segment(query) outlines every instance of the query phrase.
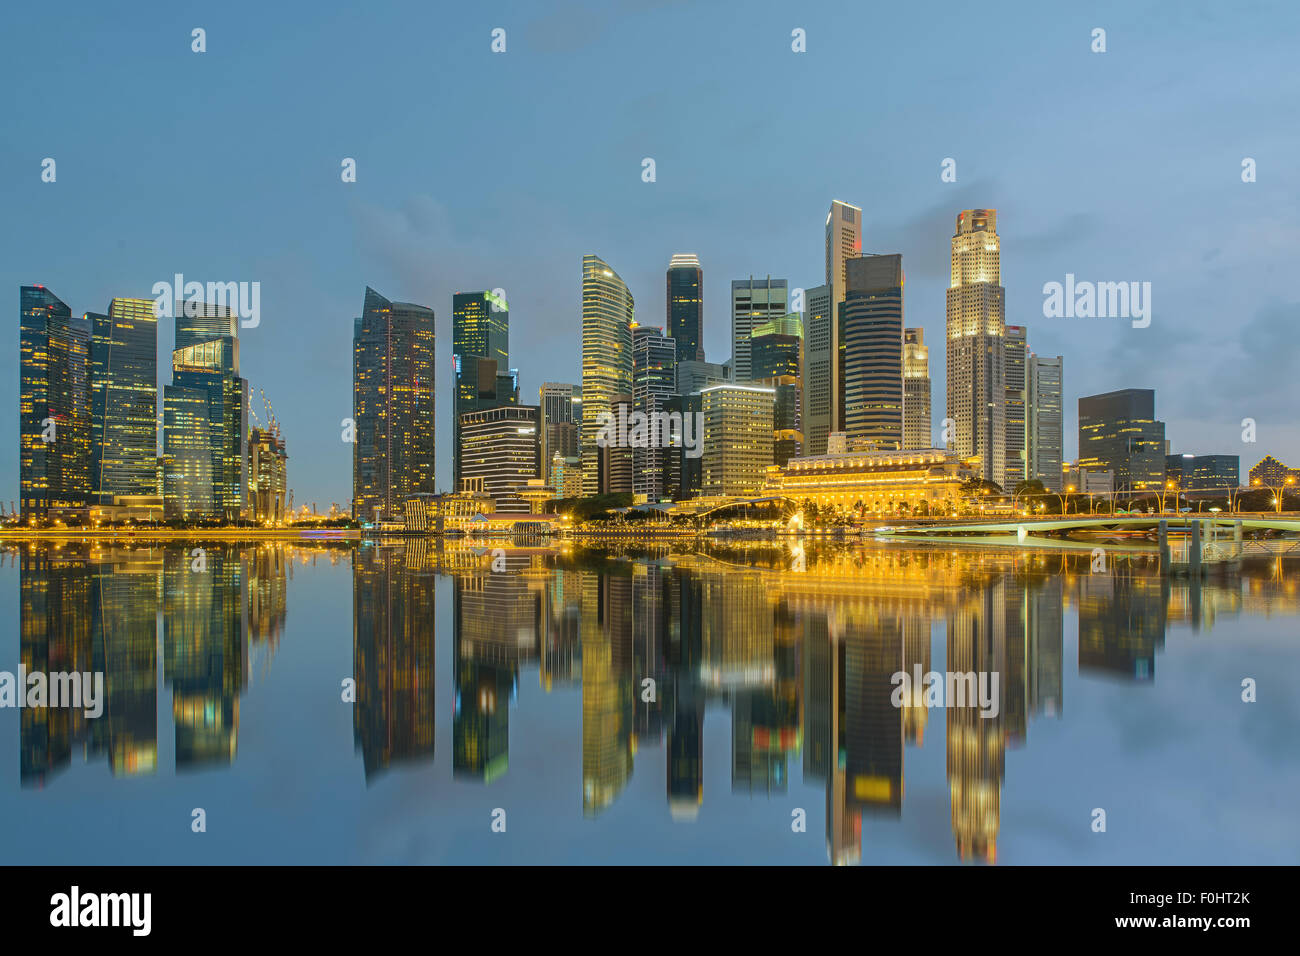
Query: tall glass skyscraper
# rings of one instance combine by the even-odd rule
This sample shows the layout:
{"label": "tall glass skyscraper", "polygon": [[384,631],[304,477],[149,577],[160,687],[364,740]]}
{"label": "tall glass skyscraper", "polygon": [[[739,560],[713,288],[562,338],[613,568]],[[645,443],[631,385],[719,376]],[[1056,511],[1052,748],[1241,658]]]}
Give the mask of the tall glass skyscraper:
{"label": "tall glass skyscraper", "polygon": [[803,438],[801,421],[803,350],[803,327],[801,317],[797,312],[756,327],[751,335],[751,353],[754,383],[774,390],[774,464],[784,466],[791,458],[800,457]]}
{"label": "tall glass skyscraper", "polygon": [[462,479],[460,428],[460,417],[467,412],[509,404],[517,404],[517,395],[511,397],[509,384],[501,380],[501,376],[509,376],[509,304],[491,292],[456,293],[453,297],[453,361],[455,373],[453,419],[453,481]]}
{"label": "tall glass skyscraper", "polygon": [[636,325],[633,329],[633,393],[634,409],[648,415],[646,445],[633,448],[633,489],[635,494],[645,494],[650,502],[660,501],[664,495],[666,447],[671,438],[666,431],[660,431],[658,414],[664,412],[666,403],[675,393],[676,369],[676,344],[673,338],[664,336],[661,329]]}
{"label": "tall glass skyscraper", "polygon": [[435,459],[435,315],[433,309],[409,303],[394,303],[367,287],[361,316],[354,323],[354,417],[356,432],[353,453],[353,515],[364,521],[402,521],[405,500],[414,494],[436,492]]}
{"label": "tall glass skyscraper", "polygon": [[704,361],[702,269],[697,256],[688,254],[677,254],[672,256],[667,273],[667,303],[668,335],[675,343],[677,361]]}
{"label": "tall glass skyscraper", "polygon": [[840,404],[835,371],[838,367],[838,357],[833,350],[838,338],[835,319],[835,309],[832,299],[833,291],[828,284],[806,290],[804,319],[805,343],[803,422],[805,438],[804,455],[825,455],[827,446],[827,437],[837,420]]}
{"label": "tall glass skyscraper", "polygon": [[949,447],[964,458],[978,457],[978,477],[1004,486],[1006,444],[1004,361],[1005,308],[1003,288],[1000,284],[1000,241],[997,231],[996,209],[973,209],[960,212],[952,239],[950,283],[946,296],[947,384],[947,416],[954,420],[955,436]]}
{"label": "tall glass skyscraper", "polygon": [[23,286],[20,291],[19,445],[20,511],[22,518],[42,518],[86,507],[90,493],[89,452],[90,448],[89,323],[72,317],[69,307],[43,286]]}
{"label": "tall glass skyscraper", "polygon": [[839,305],[839,331],[844,431],[851,442],[864,442],[881,450],[901,449],[903,440],[903,293],[904,279],[901,254],[864,256],[847,260],[846,300]]}
{"label": "tall glass skyscraper", "polygon": [[732,381],[740,385],[752,381],[751,334],[756,327],[788,313],[788,282],[784,279],[773,279],[769,276],[758,280],[752,276],[745,280],[733,280],[731,284],[732,294]]}
{"label": "tall glass skyscraper", "polygon": [[603,260],[593,254],[583,258],[582,335],[582,413],[581,452],[583,475],[583,495],[589,496],[604,492],[600,481],[598,435],[602,426],[602,416],[610,416],[615,396],[631,396],[633,367],[632,346],[633,298],[625,283]]}
{"label": "tall glass skyscraper", "polygon": [[1039,356],[1031,353],[1028,363],[1029,368],[1026,410],[1028,431],[1027,438],[1027,479],[1040,481],[1048,491],[1060,492],[1062,483],[1063,439],[1063,356]]}
{"label": "tall glass skyscraper", "polygon": [[1128,493],[1160,490],[1165,482],[1165,423],[1154,418],[1154,389],[1124,389],[1098,395],[1081,397],[1078,401],[1079,470],[1114,472],[1114,491]]}
{"label": "tall glass skyscraper", "polygon": [[904,429],[904,450],[933,448],[931,413],[931,384],[928,357],[928,347],[924,343],[924,333],[922,328],[905,328],[903,343]]}
{"label": "tall glass skyscraper", "polygon": [[91,323],[90,364],[91,414],[90,479],[93,497],[97,504],[111,505],[115,495],[159,495],[157,467],[158,450],[157,341],[158,322],[152,299],[114,298],[107,314],[89,314]]}
{"label": "tall glass skyscraper", "polygon": [[1022,326],[1006,326],[1004,338],[1004,370],[1006,435],[1005,444],[1005,481],[1007,490],[1013,491],[1021,481],[1026,479],[1028,467],[1027,445],[1028,441],[1027,397],[1028,381],[1028,355],[1026,329]]}

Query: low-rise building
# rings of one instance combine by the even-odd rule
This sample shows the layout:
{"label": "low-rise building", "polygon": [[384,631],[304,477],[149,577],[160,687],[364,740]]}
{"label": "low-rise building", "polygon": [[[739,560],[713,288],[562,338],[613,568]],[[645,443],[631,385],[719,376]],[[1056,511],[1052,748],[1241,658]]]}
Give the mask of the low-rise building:
{"label": "low-rise building", "polygon": [[975,475],[973,464],[946,450],[931,448],[906,451],[887,450],[847,454],[833,454],[792,459],[783,467],[774,465],[768,469],[764,494],[780,494],[797,501],[809,500],[820,507],[834,507],[843,511],[870,514],[944,514],[956,511],[960,505],[962,484]]}

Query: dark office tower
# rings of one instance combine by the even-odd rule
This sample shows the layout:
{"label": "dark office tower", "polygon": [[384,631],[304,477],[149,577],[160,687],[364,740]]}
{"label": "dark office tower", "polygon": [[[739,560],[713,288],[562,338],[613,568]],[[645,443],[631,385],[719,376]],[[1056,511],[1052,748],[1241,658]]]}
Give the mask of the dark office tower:
{"label": "dark office tower", "polygon": [[732,296],[731,336],[732,340],[732,381],[738,384],[747,384],[752,381],[751,334],[756,327],[788,313],[788,284],[786,279],[772,279],[770,275],[761,280],[751,276],[745,280],[733,280],[731,284]]}
{"label": "dark office tower", "polygon": [[[581,446],[583,495],[589,496],[614,490],[602,484],[600,462],[603,450],[598,443],[599,432],[609,419],[615,397],[632,394],[632,326],[634,311],[634,300],[625,283],[603,260],[592,254],[583,258],[582,325],[582,413]],[[626,491],[631,491],[630,480]]]}
{"label": "dark office tower", "polygon": [[904,404],[903,425],[904,438],[903,449],[908,450],[932,448],[934,444],[931,429],[931,383],[928,356],[928,348],[924,343],[924,333],[922,328],[905,328],[903,347]]}
{"label": "dark office tower", "polygon": [[[493,292],[456,293],[453,297],[453,363],[455,376],[453,418],[453,485],[461,479],[459,428],[460,416],[467,412],[493,407],[499,404],[518,404],[517,394],[511,403],[509,385],[501,381],[500,376],[509,375],[509,316],[507,303]],[[501,392],[501,385],[506,385],[505,394]]]}
{"label": "dark office tower", "polygon": [[847,260],[847,297],[839,308],[842,390],[844,428],[851,443],[864,443],[881,450],[901,449],[903,439],[903,293],[904,279],[901,254],[864,256]]}
{"label": "dark office tower", "polygon": [[634,410],[647,415],[645,443],[633,447],[633,493],[646,495],[649,502],[658,502],[664,497],[663,470],[670,438],[663,426],[664,403],[675,393],[676,346],[673,339],[664,337],[661,329],[643,326],[633,326],[633,390]]}
{"label": "dark office tower", "polygon": [[1079,466],[1081,470],[1114,472],[1114,491],[1128,493],[1159,490],[1164,484],[1165,455],[1165,423],[1154,418],[1154,391],[1147,389],[1127,389],[1080,398],[1078,404],[1079,438]]}
{"label": "dark office tower", "polygon": [[1002,485],[1005,481],[1005,396],[1004,371],[1005,294],[1000,282],[1000,239],[997,233],[996,209],[970,209],[959,214],[951,246],[950,285],[946,293],[947,387],[947,415],[955,421],[955,439],[947,446],[963,458],[978,457],[978,477]]}
{"label": "dark office tower", "polygon": [[107,315],[89,313],[91,341],[90,348],[91,432],[90,480],[94,502],[112,505],[115,495],[159,495],[157,475],[158,416],[157,397],[157,321],[153,300],[114,298]]}
{"label": "dark office tower", "polygon": [[362,316],[355,322],[354,347],[354,418],[356,430],[353,458],[353,514],[364,522],[401,520],[406,499],[415,494],[435,492],[435,315],[431,309],[418,305],[392,302],[367,287]]}
{"label": "dark office tower", "polygon": [[773,464],[784,466],[790,459],[801,455],[803,445],[802,414],[803,325],[798,313],[791,314],[760,325],[751,333],[751,353],[754,383],[775,390]]}
{"label": "dark office tower", "polygon": [[172,383],[164,387],[164,507],[168,517],[238,519],[245,513],[247,488],[247,381],[239,376],[239,344],[233,333],[236,318],[229,317],[231,334],[212,334],[200,340],[180,334],[178,322],[177,339],[193,343],[172,353]]}
{"label": "dark office tower", "polygon": [[1003,343],[1004,353],[1005,421],[1006,432],[1005,447],[1005,487],[1012,491],[1028,476],[1028,353],[1025,327],[1007,325]]}
{"label": "dark office tower", "polygon": [[1026,445],[1027,479],[1041,481],[1048,491],[1060,493],[1062,486],[1063,437],[1063,357],[1040,356],[1030,353],[1028,363],[1026,409]]}
{"label": "dark office tower", "polygon": [[803,418],[805,441],[804,455],[818,456],[826,454],[827,436],[832,431],[840,430],[834,419],[839,407],[836,372],[837,368],[835,310],[832,300],[833,292],[829,284],[805,290],[805,313],[804,317],[805,351]]}
{"label": "dark office tower", "polygon": [[237,753],[240,695],[247,685],[248,649],[244,602],[245,588],[244,561],[237,547],[208,547],[204,569],[195,571],[187,549],[171,549],[164,553],[162,617],[163,621],[163,675],[171,690],[175,735],[175,759],[178,770],[232,764]]}
{"label": "dark office tower", "polygon": [[[617,438],[597,448],[596,465],[599,494],[632,494],[634,490],[634,448]],[[610,404],[610,412],[616,436],[619,421],[625,420],[631,423],[631,415],[635,409],[632,395],[613,395]],[[632,426],[628,424],[629,434]]]}
{"label": "dark office tower", "polygon": [[367,781],[394,763],[432,761],[435,743],[435,572],[423,543],[413,541],[404,546],[380,546],[353,551],[354,678],[356,682],[356,700],[353,708],[355,748],[361,751]]}
{"label": "dark office tower", "polygon": [[68,307],[43,286],[23,286],[20,291],[19,459],[20,465],[20,512],[23,519],[63,515],[85,508],[90,498],[90,454],[89,329],[85,320],[74,320]]}
{"label": "dark office tower", "polygon": [[541,477],[540,442],[538,434],[538,406],[516,406],[483,409],[461,415],[460,427],[462,474],[464,480],[481,479],[486,492],[491,495],[498,512],[528,513],[528,503],[521,495],[529,481]]}
{"label": "dark office tower", "polygon": [[[95,639],[91,632],[91,592],[92,570],[84,545],[70,542],[67,546],[16,549],[14,561],[19,567],[18,643],[19,665],[27,673],[94,673]],[[89,737],[107,713],[106,709],[100,718],[87,719],[84,708],[24,707],[19,711],[20,743],[20,786],[43,787],[48,777],[70,764],[74,744]],[[25,695],[28,688],[18,685],[17,694]]]}
{"label": "dark office tower", "polygon": [[668,335],[675,344],[676,361],[704,361],[702,269],[696,255],[677,254],[672,256],[667,273],[667,303]]}

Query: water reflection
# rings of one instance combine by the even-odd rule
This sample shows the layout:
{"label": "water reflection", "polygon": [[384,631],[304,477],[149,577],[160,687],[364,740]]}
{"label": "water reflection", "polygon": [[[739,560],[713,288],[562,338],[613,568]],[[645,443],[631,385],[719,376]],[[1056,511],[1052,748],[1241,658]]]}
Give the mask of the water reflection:
{"label": "water reflection", "polygon": [[[954,859],[996,862],[1008,750],[1028,747],[1035,721],[1063,718],[1067,620],[1077,618],[1077,673],[1110,683],[1152,685],[1171,623],[1207,631],[1227,617],[1297,612],[1295,567],[1279,556],[1248,558],[1239,577],[1199,582],[1165,580],[1146,554],[1119,554],[1104,573],[1091,573],[1088,554],[960,550],[922,546],[752,542],[676,553],[664,548],[614,547],[601,551],[407,540],[357,545],[205,545],[167,546],[37,545],[7,552],[20,571],[20,661],[26,671],[102,671],[108,699],[102,719],[87,719],[79,709],[22,709],[19,724],[22,786],[46,786],[79,749],[88,763],[105,757],[114,776],[157,773],[159,682],[170,690],[175,771],[224,767],[237,761],[241,698],[254,692],[282,640],[302,640],[286,626],[291,568],[351,563],[353,739],[368,785],[388,770],[449,760],[454,779],[483,787],[510,773],[511,710],[520,710],[520,683],[534,681],[544,694],[580,693],[580,786],[582,815],[596,819],[624,797],[636,773],[664,774],[663,810],[675,821],[697,824],[705,800],[794,800],[794,786],[824,791],[827,859],[838,865],[862,860],[864,818],[899,821],[906,807],[907,752],[943,747]],[[936,670],[998,674],[996,717],[982,716],[978,705],[927,707],[922,688],[894,705],[895,674]],[[706,721],[730,719],[730,794],[706,794]],[[451,633],[438,640],[436,594],[444,586],[451,592]],[[438,658],[451,675],[452,701],[436,701]],[[451,756],[435,754],[436,735],[450,729]]]}

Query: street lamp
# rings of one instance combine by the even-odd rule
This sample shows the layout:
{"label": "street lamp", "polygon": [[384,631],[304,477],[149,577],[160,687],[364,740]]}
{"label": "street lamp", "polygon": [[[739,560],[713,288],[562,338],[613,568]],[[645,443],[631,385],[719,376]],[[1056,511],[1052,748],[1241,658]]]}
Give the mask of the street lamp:
{"label": "street lamp", "polygon": [[1295,477],[1289,474],[1281,485],[1267,485],[1263,484],[1262,479],[1257,478],[1252,481],[1252,484],[1257,487],[1264,487],[1274,492],[1275,497],[1272,502],[1275,506],[1277,513],[1281,513],[1283,505],[1283,501],[1285,489],[1295,484]]}

